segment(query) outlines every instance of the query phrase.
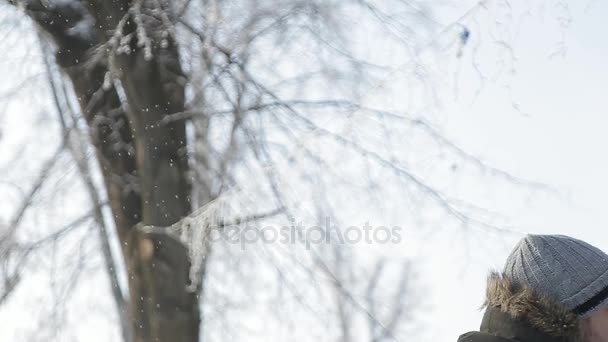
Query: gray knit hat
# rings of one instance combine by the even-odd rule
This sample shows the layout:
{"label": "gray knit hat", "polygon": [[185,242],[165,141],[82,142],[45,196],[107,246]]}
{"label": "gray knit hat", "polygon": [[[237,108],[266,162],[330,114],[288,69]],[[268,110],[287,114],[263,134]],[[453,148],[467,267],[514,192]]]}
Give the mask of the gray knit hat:
{"label": "gray knit hat", "polygon": [[585,242],[567,236],[557,235],[527,235],[517,244],[509,256],[505,264],[504,273],[516,283],[529,286],[534,289],[549,296],[583,318],[587,317],[600,308],[608,306],[608,255],[597,248]]}

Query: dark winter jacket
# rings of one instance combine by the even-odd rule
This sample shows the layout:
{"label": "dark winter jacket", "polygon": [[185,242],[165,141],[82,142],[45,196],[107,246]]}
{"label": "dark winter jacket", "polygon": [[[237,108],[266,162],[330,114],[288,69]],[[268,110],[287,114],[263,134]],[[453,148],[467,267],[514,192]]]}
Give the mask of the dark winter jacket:
{"label": "dark winter jacket", "polygon": [[458,342],[581,342],[583,339],[577,316],[549,298],[529,288],[517,286],[509,279],[503,275],[497,273],[493,273],[488,277],[488,281],[484,306],[486,310],[479,331],[468,332],[459,337]]}

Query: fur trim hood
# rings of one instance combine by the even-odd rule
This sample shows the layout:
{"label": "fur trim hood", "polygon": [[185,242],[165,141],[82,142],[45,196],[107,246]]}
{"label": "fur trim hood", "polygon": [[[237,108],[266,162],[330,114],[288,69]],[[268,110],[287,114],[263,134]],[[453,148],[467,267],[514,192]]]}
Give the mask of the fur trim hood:
{"label": "fur trim hood", "polygon": [[492,272],[488,277],[486,297],[483,307],[487,310],[495,309],[505,314],[513,320],[525,322],[535,329],[542,333],[554,338],[565,341],[581,341],[581,331],[578,317],[572,312],[566,309],[561,305],[545,295],[539,293],[528,287],[519,286],[503,274]]}

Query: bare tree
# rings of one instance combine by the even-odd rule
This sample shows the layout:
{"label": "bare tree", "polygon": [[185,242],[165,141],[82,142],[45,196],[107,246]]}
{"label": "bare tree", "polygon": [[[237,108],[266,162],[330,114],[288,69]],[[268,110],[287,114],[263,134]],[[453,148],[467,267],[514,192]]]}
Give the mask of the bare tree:
{"label": "bare tree", "polygon": [[[237,316],[235,307],[244,307],[236,295],[221,292],[232,284],[227,273],[237,273],[250,284],[255,283],[244,260],[230,243],[209,240],[211,233],[262,221],[297,227],[302,220],[315,223],[342,216],[335,213],[332,187],[347,188],[347,194],[363,194],[382,208],[382,197],[397,190],[462,225],[501,229],[477,214],[482,211],[436,186],[413,168],[408,157],[398,153],[402,136],[412,136],[450,155],[451,160],[508,182],[544,188],[486,164],[442,135],[424,115],[370,105],[367,97],[390,82],[396,69],[371,56],[356,38],[367,29],[395,45],[405,62],[398,66],[424,81],[431,75],[420,58],[446,31],[461,51],[471,32],[461,23],[485,7],[485,0],[475,4],[451,25],[439,25],[424,2],[395,0],[285,1],[263,0],[217,1],[117,0],[25,0],[8,2],[22,9],[39,30],[47,80],[61,131],[61,143],[56,154],[43,164],[40,174],[0,238],[4,278],[0,302],[17,286],[21,263],[39,243],[20,249],[13,234],[59,156],[68,151],[93,208],[85,217],[46,238],[55,240],[83,221],[92,219],[98,233],[104,263],[125,341],[197,341],[210,334],[201,327],[215,324],[231,326],[225,321]],[[377,293],[386,267],[383,262],[373,263],[362,273],[349,249],[332,242],[327,250],[306,245],[305,231],[296,229],[304,244],[297,246],[256,244],[256,256],[265,266],[256,265],[256,276],[267,271],[278,277],[276,304],[285,300],[285,290],[320,321],[331,315],[338,322],[341,341],[354,341],[354,320],[363,316],[368,325],[370,341],[395,340],[408,309],[409,268],[397,272],[394,293],[387,299]],[[316,306],[330,291],[332,300],[329,311]],[[111,246],[114,229],[122,257],[115,257]],[[93,162],[88,157],[85,135],[94,148]],[[122,265],[127,276],[127,289],[120,288]],[[103,190],[94,182],[98,171],[101,175]],[[351,169],[364,170],[365,181]],[[310,285],[297,285],[301,279],[313,280]],[[304,292],[316,293],[313,302]],[[103,214],[106,205],[112,215]]]}

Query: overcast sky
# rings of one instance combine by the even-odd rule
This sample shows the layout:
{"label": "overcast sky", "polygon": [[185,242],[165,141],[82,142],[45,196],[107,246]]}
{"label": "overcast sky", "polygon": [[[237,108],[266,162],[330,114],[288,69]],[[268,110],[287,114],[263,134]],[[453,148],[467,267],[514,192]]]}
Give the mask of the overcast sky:
{"label": "overcast sky", "polygon": [[[415,331],[422,341],[455,341],[459,334],[478,327],[481,317],[479,307],[482,302],[487,272],[491,269],[499,269],[511,248],[526,232],[567,234],[587,241],[608,252],[606,196],[608,192],[608,154],[604,151],[608,144],[608,92],[608,69],[605,65],[608,54],[608,41],[604,34],[608,29],[608,4],[604,1],[567,2],[567,8],[558,1],[538,1],[546,4],[546,10],[504,19],[512,25],[507,30],[511,35],[506,47],[493,43],[488,28],[504,17],[482,14],[466,24],[471,26],[471,41],[463,47],[463,56],[445,69],[450,76],[436,116],[445,135],[469,152],[481,157],[490,164],[520,177],[543,182],[555,188],[556,192],[529,189],[511,185],[499,185],[488,188],[488,182],[467,178],[454,181],[453,187],[469,199],[501,213],[511,228],[511,232],[476,229],[466,231],[455,229],[441,230],[433,234],[406,234],[403,248],[395,248],[394,255],[410,255],[414,258],[420,275],[416,296],[421,297],[420,322]],[[0,317],[22,319],[23,312],[0,310]],[[453,19],[458,10],[445,14],[446,20]],[[473,61],[480,61],[482,74],[478,73]],[[564,27],[564,18],[571,18]],[[93,329],[86,325],[79,329]],[[26,108],[22,102],[17,108]],[[38,165],[36,160],[27,164]]]}
{"label": "overcast sky", "polygon": [[[436,340],[455,341],[459,334],[479,327],[481,313],[478,309],[482,301],[487,271],[492,268],[500,268],[510,249],[524,232],[568,234],[582,239],[608,251],[608,214],[606,196],[608,192],[608,133],[608,68],[605,61],[608,56],[607,22],[608,4],[604,1],[573,3],[568,4],[568,11],[572,20],[564,32],[564,44],[560,45],[560,30],[554,12],[549,11],[544,17],[529,17],[523,21],[512,46],[516,58],[513,75],[506,81],[483,84],[479,95],[472,102],[470,94],[479,88],[479,79],[468,62],[464,61],[460,75],[461,93],[453,102],[444,104],[445,132],[468,150],[501,168],[523,177],[548,183],[558,188],[561,195],[529,194],[525,196],[506,196],[491,199],[490,206],[507,212],[518,234],[501,234],[481,233],[466,247],[441,238],[428,254],[432,259],[433,279],[428,281],[434,292],[432,299],[434,309],[428,319],[430,325],[442,329],[429,329],[436,333]],[[470,248],[470,253],[464,253],[463,248]],[[564,54],[553,55],[556,50]]]}

